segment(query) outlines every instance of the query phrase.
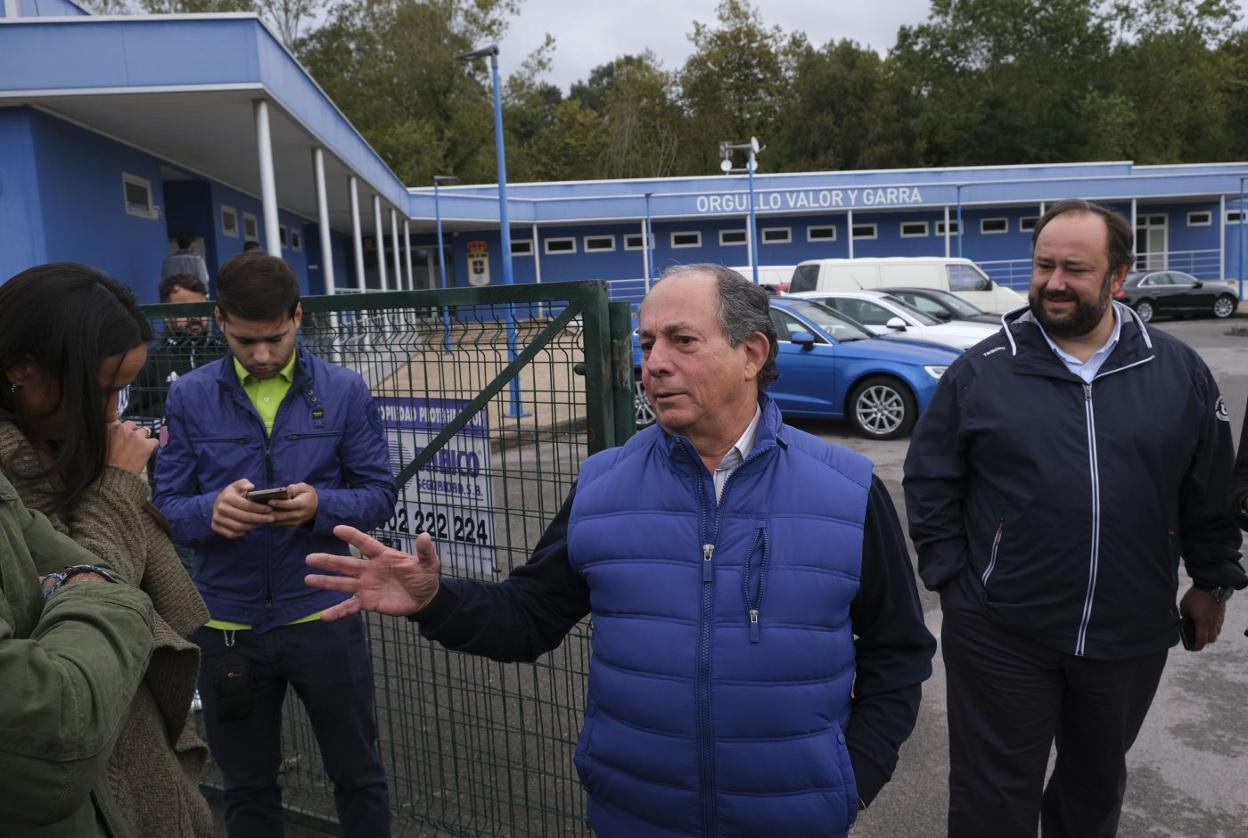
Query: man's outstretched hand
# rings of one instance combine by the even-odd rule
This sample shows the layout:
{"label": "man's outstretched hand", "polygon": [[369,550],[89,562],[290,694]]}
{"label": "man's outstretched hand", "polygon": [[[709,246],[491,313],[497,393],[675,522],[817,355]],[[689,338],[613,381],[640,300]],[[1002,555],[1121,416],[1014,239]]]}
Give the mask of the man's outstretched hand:
{"label": "man's outstretched hand", "polygon": [[322,612],[321,620],[335,620],[364,610],[396,616],[407,616],[425,607],[438,591],[440,563],[430,535],[422,532],[416,540],[416,557],[391,548],[353,527],[341,525],[334,528],[334,535],[358,549],[363,558],[322,553],[314,553],[307,556],[306,563],[315,569],[336,571],[340,576],[312,574],[305,577],[305,583],[312,587],[349,593],[352,597]]}

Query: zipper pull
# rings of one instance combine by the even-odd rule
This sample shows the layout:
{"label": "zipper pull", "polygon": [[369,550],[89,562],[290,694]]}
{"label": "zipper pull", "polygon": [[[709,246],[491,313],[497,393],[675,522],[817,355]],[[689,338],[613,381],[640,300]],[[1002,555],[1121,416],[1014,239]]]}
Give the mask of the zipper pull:
{"label": "zipper pull", "polygon": [[750,623],[749,630],[749,638],[751,643],[760,643],[761,630],[759,622],[760,613],[758,608],[751,608],[749,611],[749,619]]}
{"label": "zipper pull", "polygon": [[1085,401],[1091,402],[1092,389],[1090,384],[1084,384],[1085,394]]}
{"label": "zipper pull", "polygon": [[705,544],[702,546],[703,558],[703,566],[702,581],[709,582],[713,581],[713,566],[712,561],[714,549],[714,544]]}

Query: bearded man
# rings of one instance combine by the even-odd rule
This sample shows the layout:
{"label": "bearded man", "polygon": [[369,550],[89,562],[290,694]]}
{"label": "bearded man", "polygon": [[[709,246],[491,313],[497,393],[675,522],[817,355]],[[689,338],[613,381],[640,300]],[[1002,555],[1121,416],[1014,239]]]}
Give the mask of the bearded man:
{"label": "bearded man", "polygon": [[[1248,584],[1239,560],[1240,537],[1224,506],[1231,486],[1232,444],[1227,412],[1209,369],[1191,348],[1165,333],[1152,330],[1113,298],[1133,262],[1131,226],[1118,214],[1085,200],[1055,202],[1035,226],[1029,306],[1003,317],[1003,330],[969,350],[943,375],[938,391],[916,427],[905,465],[906,506],[922,580],[941,596],[950,739],[949,836],[1035,835],[1038,822],[1045,836],[1114,836],[1126,785],[1126,757],[1151,703],[1170,647],[1179,641],[1181,616],[1189,617],[1196,651],[1218,638],[1230,592]],[[1176,605],[1180,556],[1194,584]],[[1047,786],[1045,769],[1054,743],[1058,758]]]}

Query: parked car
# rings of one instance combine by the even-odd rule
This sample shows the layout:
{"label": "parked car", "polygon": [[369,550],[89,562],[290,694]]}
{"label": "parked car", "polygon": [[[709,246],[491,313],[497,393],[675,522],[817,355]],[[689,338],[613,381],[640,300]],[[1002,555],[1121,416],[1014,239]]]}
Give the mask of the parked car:
{"label": "parked car", "polygon": [[898,287],[878,289],[925,313],[941,322],[961,321],[986,323],[1000,325],[1000,316],[988,313],[957,295],[950,292],[932,288]]}
{"label": "parked car", "polygon": [[[858,432],[872,439],[891,439],[907,435],[934,392],[940,377],[960,353],[946,346],[918,341],[876,338],[860,325],[819,302],[785,297],[771,299],[771,316],[778,333],[777,367],[779,378],[767,390],[787,417],[848,418]],[[639,427],[653,423],[655,416],[646,400],[640,372],[641,356],[638,341],[634,336],[636,416]]]}
{"label": "parked car", "polygon": [[1026,298],[1010,288],[1000,286],[984,273],[981,268],[969,259],[957,257],[903,257],[869,258],[835,258],[812,259],[801,262],[794,271],[790,285],[790,292],[872,290],[896,286],[934,288],[953,293],[989,312],[1002,314],[1026,304]]}
{"label": "parked car", "polygon": [[943,323],[895,297],[881,291],[805,292],[786,295],[790,297],[812,299],[822,302],[862,325],[875,335],[900,334],[904,336],[948,345],[961,350],[973,346],[999,329],[1001,325],[960,321]]}
{"label": "parked car", "polygon": [[1155,316],[1213,316],[1219,318],[1228,318],[1236,312],[1239,300],[1236,287],[1229,283],[1217,281],[1203,281],[1180,271],[1165,270],[1132,272],[1127,275],[1122,287],[1115,295],[1118,300],[1134,308],[1141,320],[1148,322]]}

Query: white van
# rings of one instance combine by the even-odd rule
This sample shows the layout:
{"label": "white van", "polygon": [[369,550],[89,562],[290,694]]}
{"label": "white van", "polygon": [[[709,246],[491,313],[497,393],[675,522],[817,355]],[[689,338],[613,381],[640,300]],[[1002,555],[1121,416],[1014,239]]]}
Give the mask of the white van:
{"label": "white van", "polygon": [[[795,265],[760,265],[758,269],[759,285],[776,287],[783,293],[795,271]],[[752,267],[747,265],[729,268],[752,280],[753,271]]]}
{"label": "white van", "polygon": [[997,285],[971,260],[964,258],[922,257],[899,258],[820,259],[803,261],[795,268],[790,284],[789,293],[812,291],[843,291],[892,287],[911,287],[934,288],[949,291],[989,312],[1004,313],[1025,305],[1026,298],[1014,290]]}

